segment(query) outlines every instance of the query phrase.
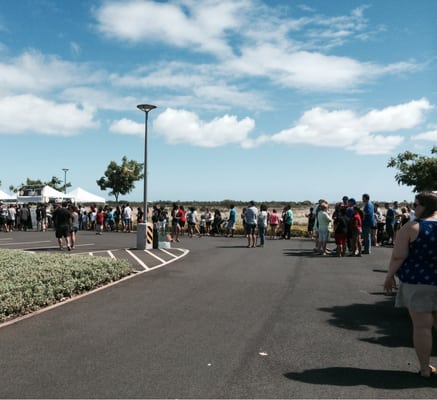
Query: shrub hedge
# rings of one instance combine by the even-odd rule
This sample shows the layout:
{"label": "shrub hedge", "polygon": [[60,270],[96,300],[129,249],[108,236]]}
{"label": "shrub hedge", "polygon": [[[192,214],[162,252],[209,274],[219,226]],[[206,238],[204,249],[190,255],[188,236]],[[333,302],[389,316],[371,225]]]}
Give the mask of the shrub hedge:
{"label": "shrub hedge", "polygon": [[67,254],[37,254],[28,252],[12,250],[0,250],[0,322],[10,318],[20,316],[58,302],[77,294],[94,289],[100,286],[119,279],[130,274],[132,270],[127,261],[102,257],[80,256],[75,256]]}

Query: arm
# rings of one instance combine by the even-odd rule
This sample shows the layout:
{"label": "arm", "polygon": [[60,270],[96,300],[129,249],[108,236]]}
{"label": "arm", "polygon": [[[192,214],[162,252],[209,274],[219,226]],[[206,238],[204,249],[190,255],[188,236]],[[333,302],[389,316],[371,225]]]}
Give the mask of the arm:
{"label": "arm", "polygon": [[407,257],[408,255],[410,242],[415,240],[417,238],[419,231],[419,224],[416,222],[411,222],[403,226],[398,233],[396,239],[389,265],[389,267],[384,284],[384,288],[386,292],[391,293],[392,289],[396,286],[395,281],[395,275],[398,270]]}

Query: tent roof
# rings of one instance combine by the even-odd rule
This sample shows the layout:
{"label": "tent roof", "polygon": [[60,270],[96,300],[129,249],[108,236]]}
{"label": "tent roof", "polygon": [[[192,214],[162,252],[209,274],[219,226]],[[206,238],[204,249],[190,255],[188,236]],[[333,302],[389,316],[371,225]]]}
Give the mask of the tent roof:
{"label": "tent roof", "polygon": [[104,203],[106,202],[105,198],[102,197],[89,192],[79,187],[77,187],[77,188],[68,193],[67,195],[74,198],[77,204],[78,203]]}
{"label": "tent roof", "polygon": [[45,186],[42,190],[41,192],[42,196],[47,197],[54,198],[58,198],[71,197],[61,192],[56,190],[53,188],[49,186]]}
{"label": "tent roof", "polygon": [[1,190],[0,191],[0,200],[11,200],[16,198],[16,196],[13,196],[8,194]]}

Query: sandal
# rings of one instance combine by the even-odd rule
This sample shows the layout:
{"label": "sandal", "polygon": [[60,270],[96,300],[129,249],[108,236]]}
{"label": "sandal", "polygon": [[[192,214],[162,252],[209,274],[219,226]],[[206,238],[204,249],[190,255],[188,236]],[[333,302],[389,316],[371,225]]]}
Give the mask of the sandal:
{"label": "sandal", "polygon": [[437,368],[431,365],[429,365],[429,367],[430,375],[423,375],[420,369],[418,372],[418,375],[422,378],[426,379],[430,379],[432,376],[436,376],[437,374]]}

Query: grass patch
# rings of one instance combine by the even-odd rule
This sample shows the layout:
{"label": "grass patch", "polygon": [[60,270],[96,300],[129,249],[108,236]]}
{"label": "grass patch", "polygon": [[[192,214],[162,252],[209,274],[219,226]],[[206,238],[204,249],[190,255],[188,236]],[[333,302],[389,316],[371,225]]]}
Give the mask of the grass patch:
{"label": "grass patch", "polygon": [[130,274],[133,270],[126,260],[114,260],[108,257],[74,256],[66,254],[37,254],[14,250],[0,250],[0,322],[35,311],[41,308],[61,301],[73,296],[93,289],[119,279]]}

